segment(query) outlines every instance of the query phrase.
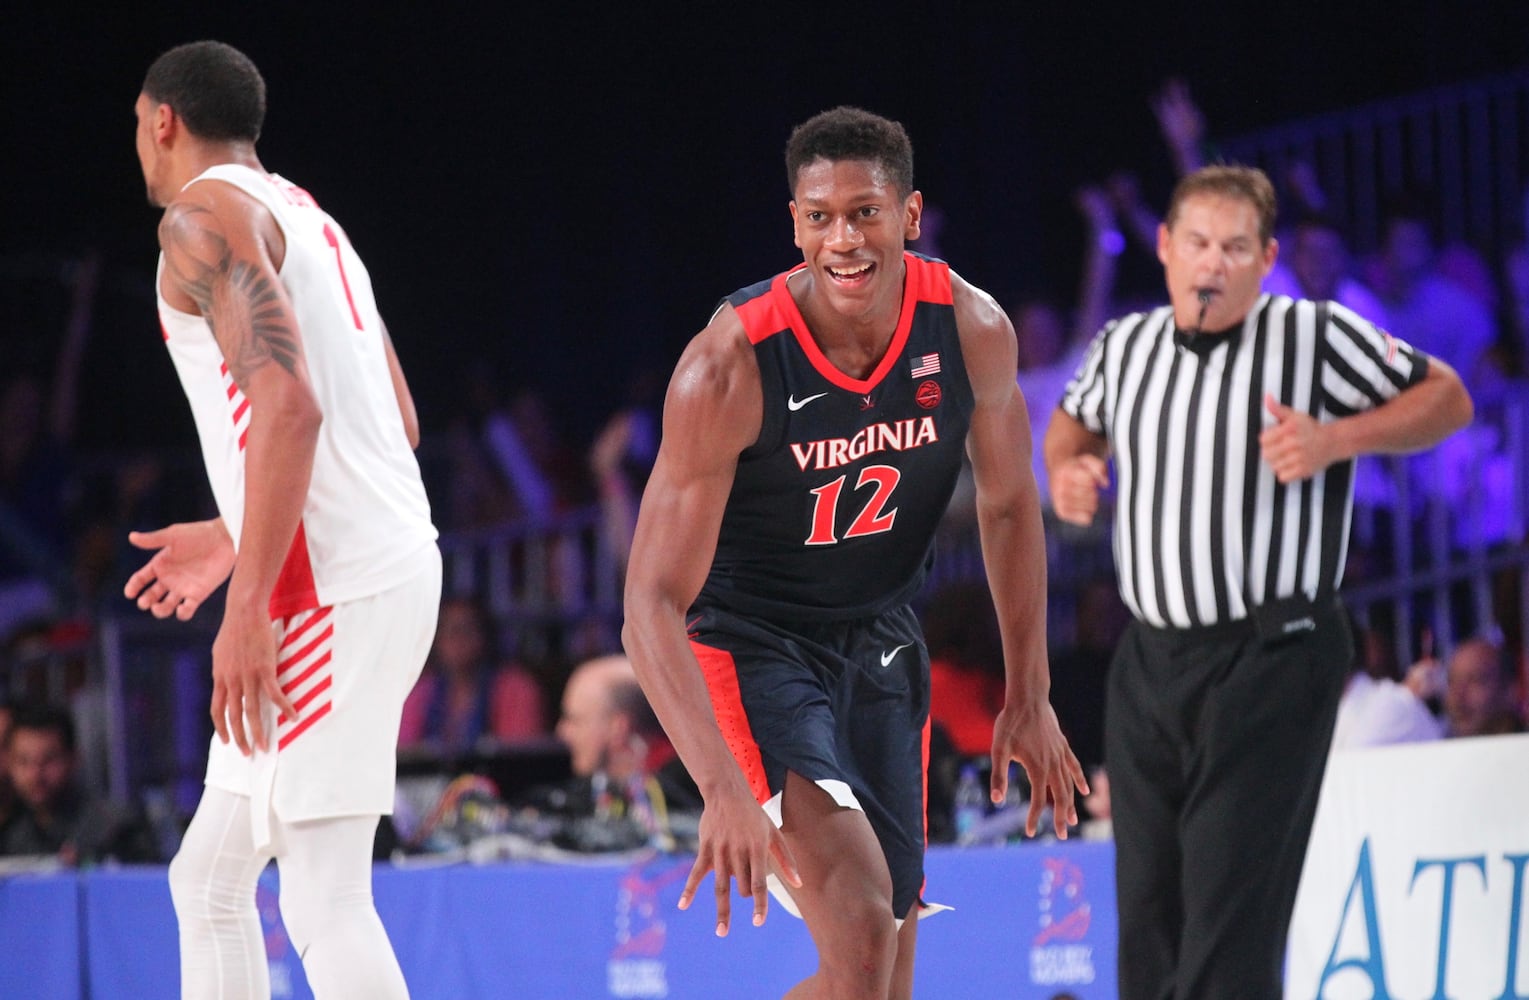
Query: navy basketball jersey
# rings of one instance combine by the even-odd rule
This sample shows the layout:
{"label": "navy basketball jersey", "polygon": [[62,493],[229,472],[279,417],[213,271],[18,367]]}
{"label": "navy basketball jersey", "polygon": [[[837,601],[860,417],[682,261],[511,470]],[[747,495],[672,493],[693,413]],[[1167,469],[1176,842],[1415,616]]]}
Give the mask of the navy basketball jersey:
{"label": "navy basketball jersey", "polygon": [[906,252],[906,276],[899,321],[885,355],[866,380],[853,378],[834,367],[818,348],[786,284],[804,265],[728,296],[756,351],[763,392],[763,421],[758,440],[741,454],[722,522],[714,562],[698,601],[776,620],[857,618],[909,601],[921,585],[933,556],[933,536],[958,478],[973,403],[959,342],[947,264]]}

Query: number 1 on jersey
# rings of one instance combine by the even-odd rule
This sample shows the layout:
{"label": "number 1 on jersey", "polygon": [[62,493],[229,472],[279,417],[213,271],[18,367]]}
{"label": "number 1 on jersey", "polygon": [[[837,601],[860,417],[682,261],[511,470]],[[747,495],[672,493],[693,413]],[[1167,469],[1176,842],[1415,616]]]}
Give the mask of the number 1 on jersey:
{"label": "number 1 on jersey", "polygon": [[340,241],[331,224],[326,222],[324,226],[324,235],[328,243],[334,250],[340,276],[356,330],[364,330],[361,319],[355,305],[349,283],[344,269]]}
{"label": "number 1 on jersey", "polygon": [[[844,534],[844,539],[859,537],[890,531],[895,521],[897,508],[886,510],[886,505],[900,478],[900,471],[892,466],[874,465],[862,468],[855,486],[856,491],[869,483],[875,483],[875,491]],[[841,540],[834,535],[835,522],[838,502],[847,476],[841,475],[837,479],[810,491],[815,497],[811,531],[804,545],[831,545]]]}

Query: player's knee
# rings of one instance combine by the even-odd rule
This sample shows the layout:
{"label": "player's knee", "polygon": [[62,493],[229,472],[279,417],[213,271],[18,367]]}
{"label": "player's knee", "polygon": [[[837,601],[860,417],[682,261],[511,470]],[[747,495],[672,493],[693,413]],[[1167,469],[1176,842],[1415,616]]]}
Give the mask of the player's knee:
{"label": "player's knee", "polygon": [[173,906],[179,918],[183,920],[199,911],[207,911],[207,879],[194,871],[195,865],[182,851],[174,856],[168,866],[168,880]]}
{"label": "player's knee", "polygon": [[214,878],[211,866],[199,855],[182,850],[174,856],[168,866],[168,879],[173,907],[180,921],[213,919],[239,912],[241,902],[252,904],[252,900],[241,900],[228,886],[221,889],[219,880]]}
{"label": "player's knee", "polygon": [[323,903],[315,893],[306,889],[293,880],[292,884],[283,883],[278,900],[284,927],[296,953],[302,957],[321,929],[324,919],[322,911]]}
{"label": "player's knee", "polygon": [[836,902],[835,924],[843,933],[833,935],[834,945],[820,950],[821,971],[832,983],[834,997],[884,997],[894,969],[897,953],[897,926],[887,899],[875,893]]}
{"label": "player's knee", "polygon": [[279,897],[279,907],[285,929],[298,954],[303,955],[319,937],[334,934],[343,937],[377,920],[369,885],[323,884],[307,878],[294,877],[283,881]]}

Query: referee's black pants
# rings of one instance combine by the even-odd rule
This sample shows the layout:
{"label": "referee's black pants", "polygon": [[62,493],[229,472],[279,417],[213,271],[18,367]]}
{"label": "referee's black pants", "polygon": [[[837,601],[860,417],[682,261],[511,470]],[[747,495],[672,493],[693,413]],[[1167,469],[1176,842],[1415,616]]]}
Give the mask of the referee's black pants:
{"label": "referee's black pants", "polygon": [[1317,629],[1279,644],[1266,645],[1243,622],[1192,630],[1162,630],[1136,622],[1123,638],[1112,663],[1106,703],[1106,757],[1115,834],[1120,1000],[1280,1000],[1286,935],[1328,752],[1336,710],[1352,658],[1352,635],[1339,606],[1330,606],[1316,614]]}

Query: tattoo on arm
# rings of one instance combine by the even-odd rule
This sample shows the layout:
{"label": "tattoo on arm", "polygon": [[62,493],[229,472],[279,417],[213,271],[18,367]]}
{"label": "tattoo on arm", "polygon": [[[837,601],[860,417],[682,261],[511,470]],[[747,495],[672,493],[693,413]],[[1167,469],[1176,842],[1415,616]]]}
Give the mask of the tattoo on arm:
{"label": "tattoo on arm", "polygon": [[245,387],[247,378],[261,367],[273,361],[289,374],[295,374],[302,351],[278,288],[267,272],[252,261],[236,259],[213,212],[202,206],[177,203],[168,208],[158,230],[169,278],[194,301],[211,328],[237,385]]}

